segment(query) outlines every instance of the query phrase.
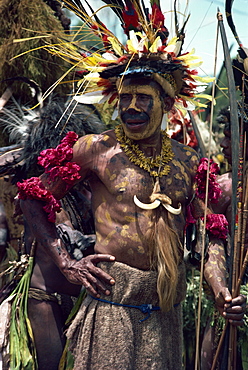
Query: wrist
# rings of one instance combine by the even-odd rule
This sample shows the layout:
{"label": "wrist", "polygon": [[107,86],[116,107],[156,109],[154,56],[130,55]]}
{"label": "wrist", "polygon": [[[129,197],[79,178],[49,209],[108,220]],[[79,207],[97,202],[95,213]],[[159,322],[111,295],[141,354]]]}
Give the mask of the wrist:
{"label": "wrist", "polygon": [[52,257],[55,263],[59,269],[63,272],[67,271],[70,267],[73,261],[72,260],[69,254],[63,244],[63,243],[61,239],[57,239],[52,243],[51,248],[52,246],[53,253]]}

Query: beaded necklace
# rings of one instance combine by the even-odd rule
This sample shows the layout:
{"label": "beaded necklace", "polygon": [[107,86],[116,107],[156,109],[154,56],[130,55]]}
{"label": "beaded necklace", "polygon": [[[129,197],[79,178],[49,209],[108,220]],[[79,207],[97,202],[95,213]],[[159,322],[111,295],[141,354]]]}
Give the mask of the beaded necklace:
{"label": "beaded necklace", "polygon": [[[162,177],[163,175],[167,175],[170,171],[170,166],[166,164],[173,159],[174,155],[172,148],[171,142],[165,131],[161,130],[162,138],[162,146],[161,153],[154,158],[152,157],[146,157],[144,153],[140,150],[138,144],[136,144],[129,138],[125,134],[121,125],[115,126],[115,132],[117,140],[127,156],[131,162],[143,169],[147,171],[151,176],[158,177]],[[158,170],[154,169],[157,168]]]}

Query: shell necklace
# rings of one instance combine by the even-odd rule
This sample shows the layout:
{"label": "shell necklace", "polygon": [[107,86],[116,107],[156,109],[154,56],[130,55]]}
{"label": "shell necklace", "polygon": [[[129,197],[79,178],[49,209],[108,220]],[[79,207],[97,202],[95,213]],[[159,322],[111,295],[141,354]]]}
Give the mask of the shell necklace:
{"label": "shell necklace", "polygon": [[146,157],[144,153],[140,150],[138,144],[136,144],[129,138],[125,134],[121,125],[115,127],[115,132],[117,140],[127,156],[131,162],[147,171],[151,176],[156,177],[161,177],[168,174],[170,171],[170,166],[166,164],[173,159],[174,155],[170,139],[165,131],[161,131],[162,137],[162,145],[161,154],[157,155],[155,158],[151,157]]}
{"label": "shell necklace", "polygon": [[155,209],[161,204],[170,212],[174,214],[180,214],[181,210],[181,203],[178,209],[172,207],[171,205],[172,201],[169,197],[161,193],[159,182],[159,177],[166,175],[170,172],[170,166],[166,164],[173,159],[174,155],[172,148],[171,142],[168,136],[165,131],[161,131],[162,137],[162,145],[161,154],[157,155],[155,158],[151,157],[146,157],[144,153],[140,150],[138,144],[136,144],[129,138],[125,134],[121,125],[115,126],[115,134],[118,142],[130,161],[141,168],[145,170],[152,176],[156,178],[156,180],[153,191],[150,197],[151,203],[147,204],[141,202],[134,194],[134,203],[139,207],[143,209]]}

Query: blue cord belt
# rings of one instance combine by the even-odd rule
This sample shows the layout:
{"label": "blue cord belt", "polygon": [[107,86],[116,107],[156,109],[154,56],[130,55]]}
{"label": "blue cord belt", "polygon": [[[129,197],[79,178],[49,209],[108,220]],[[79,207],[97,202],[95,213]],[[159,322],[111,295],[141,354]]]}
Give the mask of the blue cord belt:
{"label": "blue cord belt", "polygon": [[[160,310],[160,307],[158,306],[154,306],[151,304],[144,304],[136,306],[137,305],[131,305],[123,304],[105,300],[100,298],[97,298],[92,296],[90,297],[101,302],[108,303],[113,305],[120,306],[124,307],[131,308],[139,309],[142,313],[147,314],[145,313],[149,314],[143,319],[138,321],[141,322],[142,322],[149,318],[152,312],[152,311],[156,311]],[[180,303],[176,304],[175,303],[174,307],[178,306],[179,304]]]}

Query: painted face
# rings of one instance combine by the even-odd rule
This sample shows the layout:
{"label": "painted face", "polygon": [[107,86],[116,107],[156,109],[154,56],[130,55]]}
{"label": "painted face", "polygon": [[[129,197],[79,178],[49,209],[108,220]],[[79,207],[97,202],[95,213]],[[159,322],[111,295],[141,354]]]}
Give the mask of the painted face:
{"label": "painted face", "polygon": [[[224,129],[224,136],[220,143],[221,148],[222,146],[222,151],[224,155],[224,156],[230,165],[232,164],[232,155],[231,136],[231,129],[227,124]],[[248,144],[246,147],[246,161],[248,158]]]}
{"label": "painted face", "polygon": [[224,131],[224,136],[220,143],[221,148],[225,158],[228,162],[230,164],[232,163],[232,159],[231,142],[231,133],[229,129],[225,128]]}
{"label": "painted face", "polygon": [[119,89],[119,114],[125,134],[130,138],[134,140],[139,140],[149,138],[159,129],[160,130],[161,123],[164,111],[164,106],[161,99],[161,90],[159,85],[154,81],[150,79],[138,78],[140,79],[128,78],[123,81],[123,83]]}

